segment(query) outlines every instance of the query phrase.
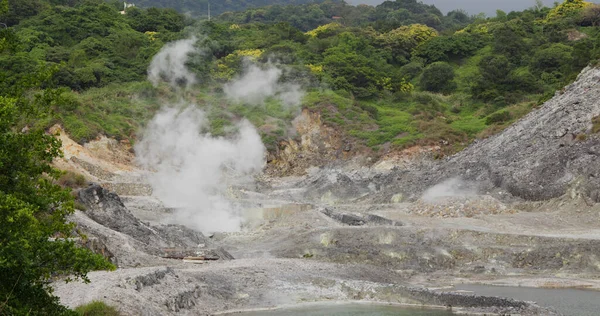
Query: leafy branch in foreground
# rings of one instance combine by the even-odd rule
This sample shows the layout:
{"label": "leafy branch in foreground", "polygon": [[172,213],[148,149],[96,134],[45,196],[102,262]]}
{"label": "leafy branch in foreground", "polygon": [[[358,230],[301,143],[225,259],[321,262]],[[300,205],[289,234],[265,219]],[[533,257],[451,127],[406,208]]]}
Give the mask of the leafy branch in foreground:
{"label": "leafy branch in foreground", "polygon": [[52,296],[50,281],[55,277],[68,276],[67,281],[72,277],[88,281],[86,275],[90,271],[100,269],[114,269],[112,265],[101,256],[78,246],[73,239],[74,224],[67,222],[67,216],[73,213],[73,198],[69,191],[55,184],[60,172],[52,168],[51,163],[53,159],[61,155],[59,139],[47,134],[40,128],[20,132],[16,130],[17,123],[26,111],[34,113],[36,104],[21,94],[14,97],[0,96],[0,228],[0,308],[0,315],[60,315],[73,313],[60,304],[57,297]]}

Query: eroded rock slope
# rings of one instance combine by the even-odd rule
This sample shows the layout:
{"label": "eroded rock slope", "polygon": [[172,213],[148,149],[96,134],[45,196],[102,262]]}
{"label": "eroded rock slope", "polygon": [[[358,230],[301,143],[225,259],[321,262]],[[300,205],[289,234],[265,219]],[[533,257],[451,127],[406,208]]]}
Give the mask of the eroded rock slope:
{"label": "eroded rock slope", "polygon": [[594,127],[593,119],[600,116],[600,68],[588,67],[581,73],[576,81],[559,92],[551,99],[502,132],[487,139],[476,142],[463,151],[447,159],[430,164],[411,165],[405,168],[400,166],[384,176],[370,176],[362,180],[362,188],[370,185],[379,192],[368,197],[369,201],[388,203],[400,196],[406,200],[416,200],[428,188],[449,179],[456,178],[468,181],[481,195],[490,192],[503,192],[514,198],[535,201],[547,200],[563,195],[569,191],[572,195],[580,195],[592,202],[600,202],[600,134],[593,133]]}

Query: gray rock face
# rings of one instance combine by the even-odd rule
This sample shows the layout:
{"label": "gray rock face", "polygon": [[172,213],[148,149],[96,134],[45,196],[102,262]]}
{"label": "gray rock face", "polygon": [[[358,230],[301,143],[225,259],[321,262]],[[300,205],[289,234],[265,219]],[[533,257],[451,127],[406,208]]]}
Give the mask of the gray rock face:
{"label": "gray rock face", "polygon": [[[381,179],[380,186],[384,187],[383,193],[376,198],[388,202],[393,195],[401,193],[413,200],[419,197],[426,189],[447,179],[456,177],[475,183],[481,193],[498,189],[509,193],[513,196],[527,200],[545,200],[563,195],[570,186],[577,185],[581,192],[595,201],[600,201],[600,136],[591,134],[593,118],[600,115],[600,68],[586,68],[579,76],[576,82],[566,87],[553,98],[499,134],[473,144],[463,151],[427,169],[397,170]],[[585,133],[586,137],[576,137]]]}
{"label": "gray rock face", "polygon": [[368,214],[364,216],[354,215],[356,214],[340,213],[328,208],[324,208],[320,211],[327,216],[343,224],[351,226],[362,226],[366,225],[385,226],[402,226],[402,223],[398,222],[376,215],[372,214]]}
{"label": "gray rock face", "polygon": [[149,243],[158,237],[156,231],[154,231],[134,217],[132,213],[128,211],[117,194],[112,193],[98,185],[93,185],[78,192],[78,197],[80,202],[87,206],[86,215],[98,223],[119,232],[129,235],[142,242]]}
{"label": "gray rock face", "polygon": [[179,225],[162,225],[152,226],[137,219],[124,205],[118,195],[107,190],[98,185],[93,185],[78,192],[78,198],[87,208],[85,214],[76,213],[72,220],[77,223],[79,229],[89,236],[97,238],[111,254],[115,263],[121,266],[133,266],[149,264],[157,260],[156,256],[165,257],[172,257],[173,253],[179,254],[175,257],[195,256],[200,253],[214,259],[233,259],[224,249],[210,249],[209,240],[201,233]]}

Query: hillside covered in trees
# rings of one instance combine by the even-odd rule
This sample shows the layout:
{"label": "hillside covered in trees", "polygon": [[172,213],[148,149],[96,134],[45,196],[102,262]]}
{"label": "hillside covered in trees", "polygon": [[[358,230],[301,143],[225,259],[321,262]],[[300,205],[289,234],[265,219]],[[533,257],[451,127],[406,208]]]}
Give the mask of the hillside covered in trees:
{"label": "hillside covered in trees", "polygon": [[[234,18],[255,14],[258,10],[222,15],[223,20],[236,22],[236,28],[214,25],[208,36],[224,42],[239,42],[238,50],[259,49],[264,60],[271,59],[294,65],[303,63],[320,83],[332,90],[329,101],[315,92],[310,93],[305,105],[320,109],[330,122],[375,148],[388,143],[404,146],[419,143],[434,143],[441,140],[461,147],[470,138],[494,133],[540,104],[565,85],[572,81],[582,68],[598,58],[598,6],[586,2],[569,0],[552,8],[537,6],[522,12],[498,13],[496,17],[487,19],[462,16],[460,11],[451,12],[445,17],[435,14],[435,9],[415,1],[404,0],[382,4],[375,8],[361,10],[366,15],[387,12],[372,21],[348,18],[319,26],[303,35],[285,37],[275,43],[272,35],[258,37],[253,41],[252,33],[262,25],[257,23],[241,24],[242,20]],[[280,23],[267,27],[285,34],[285,29],[296,21],[285,21],[285,16],[293,17],[291,13],[274,19]],[[418,17],[434,15],[443,23],[433,24]],[[405,14],[406,19],[389,20],[396,14]],[[283,8],[264,8],[265,15]],[[325,3],[320,7],[336,7],[335,3]],[[362,116],[359,109],[366,111],[369,117]],[[336,107],[322,106],[332,102]],[[472,22],[462,29],[463,22]]]}
{"label": "hillside covered in trees", "polygon": [[189,14],[195,17],[204,17],[208,16],[209,2],[210,6],[211,15],[218,15],[225,12],[234,11],[242,11],[246,9],[263,7],[269,5],[293,5],[322,2],[324,0],[228,0],[224,1],[196,0],[138,0],[134,1],[130,1],[138,6],[146,8],[150,7],[163,8],[172,8],[178,10],[179,12]]}
{"label": "hillside covered in trees", "polygon": [[226,13],[210,21],[189,19],[172,9],[130,7],[125,14],[120,14],[122,3],[97,0],[10,0],[8,12],[0,18],[9,27],[2,29],[3,49],[1,56],[0,91],[6,95],[27,88],[28,74],[43,71],[52,74],[46,85],[57,88],[60,101],[52,105],[54,114],[32,123],[48,125],[61,122],[76,140],[84,142],[100,133],[119,138],[133,139],[139,127],[169,96],[169,90],[153,88],[145,79],[150,60],[166,42],[193,36],[203,39],[195,44],[203,53],[191,59],[189,66],[202,81],[192,93],[203,102],[222,103],[223,112],[212,111],[214,133],[223,133],[232,113],[249,117],[259,128],[267,122],[277,128],[264,128],[263,138],[271,149],[286,135],[291,115],[273,100],[270,109],[253,108],[252,113],[245,107],[226,101],[217,87],[243,72],[246,63],[275,64],[286,69],[285,81],[298,83],[308,92],[302,106],[320,112],[328,123],[354,138],[357,142],[378,151],[382,145],[400,148],[415,144],[448,143],[445,151],[451,152],[467,144],[470,139],[494,133],[540,104],[573,79],[581,69],[599,57],[598,6],[578,0],[569,0],[552,8],[536,6],[522,12],[499,13],[494,19],[468,16],[461,11],[453,11],[444,16],[434,7],[412,0],[388,1],[377,7],[355,7],[336,1],[294,6],[272,6],[235,13]]}

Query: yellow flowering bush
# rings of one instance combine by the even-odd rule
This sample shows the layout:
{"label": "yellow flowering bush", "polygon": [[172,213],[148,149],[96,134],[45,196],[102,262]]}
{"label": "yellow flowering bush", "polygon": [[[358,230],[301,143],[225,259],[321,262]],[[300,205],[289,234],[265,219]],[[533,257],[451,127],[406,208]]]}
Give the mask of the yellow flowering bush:
{"label": "yellow flowering bush", "polygon": [[415,86],[404,78],[403,77],[399,85],[399,91],[405,93],[409,93],[413,91],[414,91]]}
{"label": "yellow flowering bush", "polygon": [[318,27],[317,28],[307,32],[305,34],[312,37],[316,37],[320,35],[320,34],[329,33],[341,28],[341,24],[335,22],[327,24],[323,25],[322,25]]}
{"label": "yellow flowering bush", "polygon": [[419,43],[426,41],[437,36],[438,36],[438,32],[434,29],[428,26],[421,24],[414,24],[407,26],[402,26],[387,33],[393,36],[391,37],[396,37],[401,36],[410,38],[414,40]]}
{"label": "yellow flowering bush", "polygon": [[216,79],[224,80],[228,80],[232,79],[235,75],[240,66],[242,58],[246,58],[252,61],[256,61],[262,55],[264,51],[259,49],[251,49],[247,50],[237,50],[230,54],[218,60],[215,68],[211,72],[212,77]]}
{"label": "yellow flowering bush", "polygon": [[305,65],[309,68],[311,72],[316,74],[324,72],[322,71],[324,70],[322,65],[318,65],[308,64],[309,65]]}
{"label": "yellow flowering bush", "polygon": [[262,55],[264,51],[259,49],[252,49],[248,50],[239,50],[235,51],[235,54],[240,57],[245,57],[250,59],[251,60],[257,60]]}
{"label": "yellow flowering bush", "polygon": [[382,78],[377,80],[376,83],[379,88],[383,90],[391,91],[392,89],[392,79],[388,77],[384,77]]}
{"label": "yellow flowering bush", "polygon": [[455,32],[456,34],[467,33],[485,35],[489,34],[489,25],[490,24],[487,23],[483,24],[478,24],[474,25],[472,24],[460,30]]}
{"label": "yellow flowering bush", "polygon": [[550,11],[546,17],[546,21],[570,15],[578,12],[593,4],[582,0],[566,0],[554,8]]}
{"label": "yellow flowering bush", "polygon": [[150,40],[152,41],[156,40],[156,36],[158,33],[159,32],[148,31],[144,33],[146,34],[144,35],[147,35]]}
{"label": "yellow flowering bush", "polygon": [[434,29],[425,25],[419,24],[413,24],[408,26],[402,26],[389,32],[379,35],[378,39],[383,41],[387,45],[391,47],[400,47],[404,49],[412,50],[419,45],[439,35],[438,32]]}

